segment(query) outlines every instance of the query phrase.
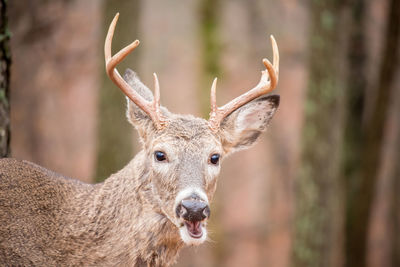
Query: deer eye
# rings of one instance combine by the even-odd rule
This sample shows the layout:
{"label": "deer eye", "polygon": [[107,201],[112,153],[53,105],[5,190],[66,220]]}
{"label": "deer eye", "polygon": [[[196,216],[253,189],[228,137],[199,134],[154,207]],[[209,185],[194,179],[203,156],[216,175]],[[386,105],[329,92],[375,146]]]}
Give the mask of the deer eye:
{"label": "deer eye", "polygon": [[220,155],[218,154],[212,154],[210,158],[210,162],[215,165],[218,164],[220,157]]}
{"label": "deer eye", "polygon": [[154,151],[154,155],[156,160],[162,162],[160,161],[164,161],[168,158],[166,158],[166,154],[164,152],[160,151],[156,151],[155,153]]}

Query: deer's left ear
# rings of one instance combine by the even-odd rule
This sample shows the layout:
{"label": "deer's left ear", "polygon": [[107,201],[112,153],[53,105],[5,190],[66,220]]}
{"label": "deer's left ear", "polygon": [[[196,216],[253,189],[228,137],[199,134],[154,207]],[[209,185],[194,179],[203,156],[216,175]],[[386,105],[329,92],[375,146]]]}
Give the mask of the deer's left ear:
{"label": "deer's left ear", "polygon": [[220,127],[222,135],[222,140],[224,148],[227,153],[250,147],[258,138],[261,133],[265,131],[270,121],[278,107],[280,98],[279,95],[271,95],[256,99],[246,104],[233,112],[222,121]]}

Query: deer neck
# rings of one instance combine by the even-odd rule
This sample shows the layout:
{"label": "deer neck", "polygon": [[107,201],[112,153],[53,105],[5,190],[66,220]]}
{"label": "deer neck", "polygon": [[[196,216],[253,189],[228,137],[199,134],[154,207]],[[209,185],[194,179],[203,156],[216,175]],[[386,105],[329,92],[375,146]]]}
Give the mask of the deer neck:
{"label": "deer neck", "polygon": [[179,250],[183,244],[175,225],[166,216],[160,208],[159,202],[152,193],[151,177],[149,177],[149,172],[144,163],[144,152],[140,151],[136,157],[121,170],[111,176],[103,183],[97,186],[91,195],[86,197],[86,204],[80,213],[88,215],[85,223],[81,227],[81,233],[88,236],[88,240],[100,240],[89,250],[95,250],[99,258],[113,258],[122,263],[135,263],[139,262],[150,263],[156,266],[165,266],[176,258]]}

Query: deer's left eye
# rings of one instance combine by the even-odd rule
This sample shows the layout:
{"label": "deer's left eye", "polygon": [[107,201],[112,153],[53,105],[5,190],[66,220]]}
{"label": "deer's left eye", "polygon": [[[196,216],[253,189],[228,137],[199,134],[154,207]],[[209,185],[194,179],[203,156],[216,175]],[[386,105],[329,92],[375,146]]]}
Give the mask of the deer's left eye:
{"label": "deer's left eye", "polygon": [[164,152],[160,151],[156,151],[154,154],[156,160],[159,161],[164,161],[168,158],[166,158],[166,154]]}
{"label": "deer's left eye", "polygon": [[215,164],[213,165],[217,165],[219,161],[220,157],[220,155],[218,154],[212,154],[210,158],[210,163]]}

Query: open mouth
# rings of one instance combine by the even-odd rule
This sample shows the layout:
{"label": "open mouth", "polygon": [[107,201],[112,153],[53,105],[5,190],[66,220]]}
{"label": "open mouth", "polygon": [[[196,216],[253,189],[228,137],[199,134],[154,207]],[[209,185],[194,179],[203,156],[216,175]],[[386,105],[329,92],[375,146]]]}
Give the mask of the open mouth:
{"label": "open mouth", "polygon": [[190,236],[197,239],[202,237],[203,233],[202,228],[201,221],[189,221],[185,220],[184,223],[184,224],[186,227]]}
{"label": "open mouth", "polygon": [[176,226],[178,226],[180,236],[185,245],[190,245],[196,246],[201,244],[206,241],[207,237],[207,231],[206,227],[208,219],[210,215],[210,210],[208,202],[207,195],[200,189],[199,189],[189,187],[179,192],[176,198],[175,203],[174,209],[176,217]]}

